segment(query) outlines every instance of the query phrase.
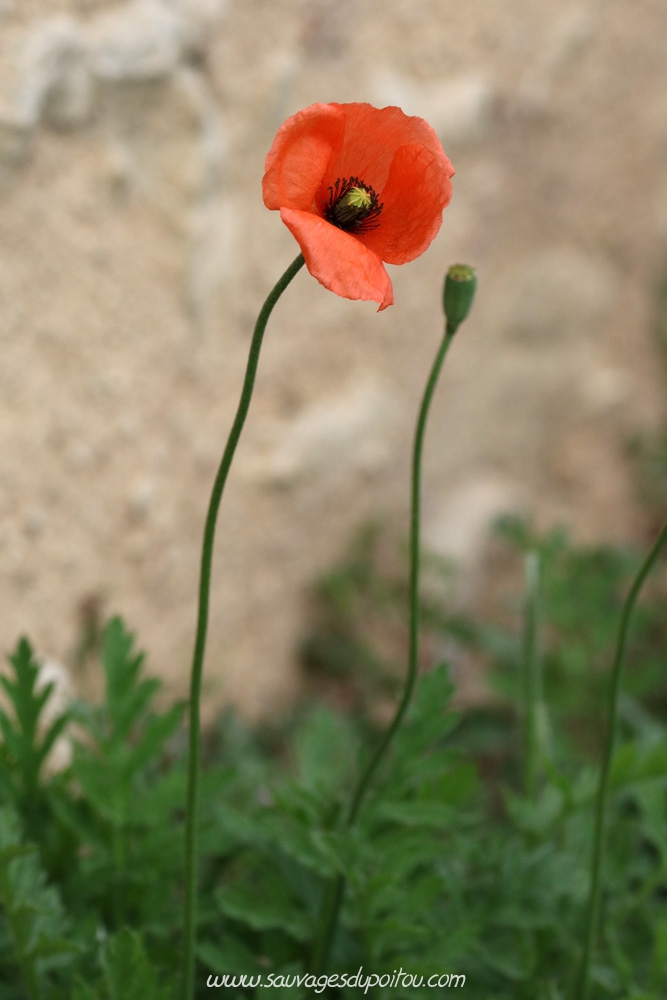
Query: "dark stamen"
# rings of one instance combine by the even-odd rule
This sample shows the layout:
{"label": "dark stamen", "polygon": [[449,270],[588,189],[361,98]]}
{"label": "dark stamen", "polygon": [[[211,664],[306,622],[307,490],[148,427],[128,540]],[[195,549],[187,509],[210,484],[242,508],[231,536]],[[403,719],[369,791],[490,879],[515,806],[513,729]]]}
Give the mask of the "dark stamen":
{"label": "dark stamen", "polygon": [[374,189],[355,177],[336,179],[335,184],[328,188],[329,196],[324,208],[324,216],[330,223],[347,232],[356,234],[374,229],[379,226],[378,218],[383,208]]}

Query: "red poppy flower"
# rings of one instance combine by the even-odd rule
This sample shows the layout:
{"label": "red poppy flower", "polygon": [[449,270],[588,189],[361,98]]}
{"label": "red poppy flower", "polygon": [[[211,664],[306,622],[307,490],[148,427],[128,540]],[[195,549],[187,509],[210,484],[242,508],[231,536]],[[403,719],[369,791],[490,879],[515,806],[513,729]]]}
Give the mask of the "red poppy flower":
{"label": "red poppy flower", "polygon": [[432,128],[422,118],[406,116],[397,106],[378,109],[364,103],[317,103],[290,117],[279,130],[266,159],[263,187],[264,204],[270,209],[280,210],[281,218],[299,243],[309,272],[331,291],[348,298],[378,301],[380,310],[394,303],[391,281],[383,263],[404,264],[424,253],[440,229],[443,210],[451,200],[453,168]]}

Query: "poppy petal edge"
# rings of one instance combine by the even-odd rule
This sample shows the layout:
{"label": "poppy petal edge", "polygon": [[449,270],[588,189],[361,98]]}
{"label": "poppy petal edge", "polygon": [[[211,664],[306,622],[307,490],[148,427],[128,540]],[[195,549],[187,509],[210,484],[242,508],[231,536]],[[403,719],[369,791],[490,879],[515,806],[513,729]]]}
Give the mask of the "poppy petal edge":
{"label": "poppy petal edge", "polygon": [[381,311],[394,303],[392,283],[381,259],[352,235],[332,225],[324,219],[311,213],[283,207],[280,212],[282,220],[300,245],[308,270],[322,285],[340,296],[354,300],[377,301]]}

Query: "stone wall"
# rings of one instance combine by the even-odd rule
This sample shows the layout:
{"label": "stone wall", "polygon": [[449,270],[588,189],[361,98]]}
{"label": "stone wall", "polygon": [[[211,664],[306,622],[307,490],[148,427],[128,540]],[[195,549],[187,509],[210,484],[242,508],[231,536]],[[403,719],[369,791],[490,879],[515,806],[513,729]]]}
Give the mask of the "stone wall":
{"label": "stone wall", "polygon": [[425,531],[429,545],[474,567],[490,518],[507,509],[529,510],[544,525],[564,520],[582,537],[640,538],[643,526],[625,453],[628,438],[665,420],[664,380],[651,334],[655,287],[667,257],[667,6],[659,0],[455,2],[451,0],[62,0],[0,0],[0,638],[5,650],[26,632],[45,656],[67,660],[75,643],[82,604],[124,614],[173,694],[185,695],[194,628],[198,549],[209,490],[238,396],[252,324],[264,296],[298,249],[276,214],[263,208],[260,184],[266,152],[283,118],[317,99],[395,104],[432,122],[456,168],[454,197],[438,239],[422,259],[392,272],[397,305],[378,315],[373,304],[339,300],[303,271],[281,301],[268,330],[253,406],[222,509],[216,556],[206,683],[210,707],[228,697],[258,714],[285,702],[295,692],[294,644],[303,623],[305,587],[339,555],[358,524],[377,511],[402,531],[407,515],[410,438],[422,386],[441,332],[440,289],[445,268],[460,259],[478,266],[480,285],[474,316],[454,345],[433,411],[426,458]]}

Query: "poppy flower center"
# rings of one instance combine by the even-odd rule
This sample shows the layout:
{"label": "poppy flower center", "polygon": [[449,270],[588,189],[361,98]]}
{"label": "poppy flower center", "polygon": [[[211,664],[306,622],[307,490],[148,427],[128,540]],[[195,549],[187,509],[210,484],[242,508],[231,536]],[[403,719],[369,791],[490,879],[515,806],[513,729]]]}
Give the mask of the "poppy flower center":
{"label": "poppy flower center", "polygon": [[324,208],[324,216],[330,223],[347,232],[358,233],[377,228],[379,224],[377,220],[383,208],[374,189],[355,177],[348,178],[338,178],[334,184],[328,188],[329,196]]}

